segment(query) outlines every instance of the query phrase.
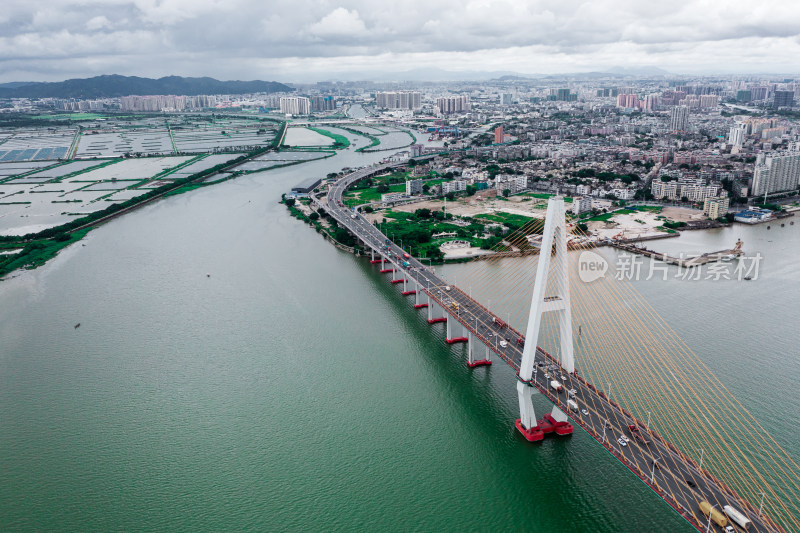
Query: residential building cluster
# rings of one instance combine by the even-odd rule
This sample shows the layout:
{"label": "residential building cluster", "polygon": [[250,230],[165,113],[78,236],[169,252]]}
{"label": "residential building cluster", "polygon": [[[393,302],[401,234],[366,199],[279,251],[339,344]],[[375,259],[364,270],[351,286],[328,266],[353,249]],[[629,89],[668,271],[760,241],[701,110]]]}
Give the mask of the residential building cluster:
{"label": "residential building cluster", "polygon": [[421,93],[418,91],[398,91],[394,92],[378,92],[376,95],[376,107],[380,109],[393,109],[416,110],[422,107]]}

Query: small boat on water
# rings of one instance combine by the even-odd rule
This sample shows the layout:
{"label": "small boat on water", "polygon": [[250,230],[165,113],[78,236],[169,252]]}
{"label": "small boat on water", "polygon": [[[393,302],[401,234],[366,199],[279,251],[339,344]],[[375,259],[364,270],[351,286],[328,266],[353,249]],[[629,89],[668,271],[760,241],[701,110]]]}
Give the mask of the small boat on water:
{"label": "small boat on water", "polygon": [[77,323],[74,327],[74,329],[76,329],[80,327],[81,323]]}

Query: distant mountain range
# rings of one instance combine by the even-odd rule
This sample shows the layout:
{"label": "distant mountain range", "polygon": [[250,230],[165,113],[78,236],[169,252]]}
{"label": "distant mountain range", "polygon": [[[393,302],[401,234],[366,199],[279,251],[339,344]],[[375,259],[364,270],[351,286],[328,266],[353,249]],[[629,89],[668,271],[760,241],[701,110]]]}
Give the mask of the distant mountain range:
{"label": "distant mountain range", "polygon": [[207,77],[195,78],[188,78],[177,76],[171,76],[155,79],[130,76],[104,75],[85,79],[72,79],[60,82],[13,82],[0,84],[0,98],[77,98],[86,99],[116,97],[132,95],[185,95],[189,96],[205,94],[235,94],[285,92],[290,92],[296,89],[282,83],[271,81],[222,81]]}
{"label": "distant mountain range", "polygon": [[[500,81],[506,82],[536,80],[578,79],[636,77],[664,76],[672,73],[653,66],[643,67],[614,67],[601,71],[564,73],[560,74],[524,73],[509,71],[482,71],[478,70],[464,71],[453,71],[437,68],[421,68],[403,71],[345,72],[327,76],[321,76],[322,79],[349,81],[360,81],[369,80],[377,82],[415,82]],[[310,78],[302,81],[312,82]]]}

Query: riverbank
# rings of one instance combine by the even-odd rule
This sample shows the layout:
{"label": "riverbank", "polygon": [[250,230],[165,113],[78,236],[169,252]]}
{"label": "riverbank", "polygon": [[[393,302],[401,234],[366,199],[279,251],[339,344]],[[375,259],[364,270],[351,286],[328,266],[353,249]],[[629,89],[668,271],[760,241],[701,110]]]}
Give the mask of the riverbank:
{"label": "riverbank", "polygon": [[[64,248],[80,240],[88,231],[97,226],[161,198],[186,192],[225,181],[241,175],[231,171],[243,163],[272,150],[272,145],[256,149],[231,161],[219,164],[182,178],[174,179],[129,200],[111,204],[105,208],[69,222],[34,233],[17,236],[0,236],[0,245],[5,252],[14,251],[14,253],[0,255],[0,280],[10,273],[20,268],[33,269],[42,265],[54,257]],[[223,179],[202,184],[202,181],[216,175],[224,175]],[[172,172],[176,169],[171,169],[156,176],[155,180]],[[285,166],[298,163],[292,161]],[[188,166],[188,162],[181,166]]]}

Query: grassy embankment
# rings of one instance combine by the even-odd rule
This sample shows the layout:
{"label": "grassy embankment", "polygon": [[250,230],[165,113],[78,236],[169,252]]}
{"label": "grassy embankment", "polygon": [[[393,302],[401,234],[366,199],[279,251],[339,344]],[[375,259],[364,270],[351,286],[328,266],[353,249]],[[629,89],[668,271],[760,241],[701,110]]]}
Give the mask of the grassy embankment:
{"label": "grassy embankment", "polygon": [[19,250],[16,254],[0,255],[0,277],[19,268],[33,269],[44,264],[49,260],[57,255],[60,250],[80,240],[93,228],[89,227],[67,234],[59,239],[37,239],[28,242],[24,245],[9,243],[0,243],[0,251]]}
{"label": "grassy embankment", "polygon": [[335,149],[344,149],[349,147],[350,145],[348,138],[342,135],[336,134],[324,129],[320,128],[312,127],[308,127],[309,130],[313,131],[330,138],[334,140],[333,147]]}
{"label": "grassy embankment", "polygon": [[[339,128],[352,133],[358,135],[368,138],[370,141],[370,145],[358,148],[355,152],[363,152],[371,148],[380,144],[380,140],[374,135],[369,134],[344,126],[336,126]],[[385,132],[381,134],[381,135],[385,135]]]}

